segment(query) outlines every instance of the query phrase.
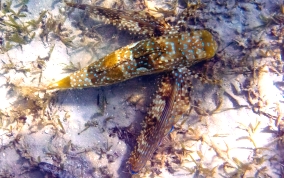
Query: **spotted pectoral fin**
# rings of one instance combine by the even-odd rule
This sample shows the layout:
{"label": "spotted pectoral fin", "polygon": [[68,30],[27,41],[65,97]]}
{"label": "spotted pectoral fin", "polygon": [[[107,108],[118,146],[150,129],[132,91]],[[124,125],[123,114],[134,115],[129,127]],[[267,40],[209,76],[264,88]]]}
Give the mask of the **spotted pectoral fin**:
{"label": "spotted pectoral fin", "polygon": [[130,166],[130,170],[132,174],[138,173],[144,166],[158,146],[163,135],[160,131],[161,129],[165,129],[165,126],[160,125],[162,124],[161,120],[168,120],[165,118],[169,112],[173,108],[170,100],[173,95],[171,95],[173,91],[174,80],[168,75],[163,77],[160,83],[159,87],[154,96],[153,100],[143,124],[145,128],[141,132],[140,136],[137,139],[137,145],[133,152],[132,151],[131,156],[129,159]]}
{"label": "spotted pectoral fin", "polygon": [[184,113],[185,113],[189,110],[190,106],[190,93],[192,88],[191,81],[191,77],[190,75],[191,71],[185,67],[183,68],[174,70],[173,72],[172,70],[172,75],[175,76],[175,84],[176,88],[175,97],[175,101],[173,109],[171,112],[171,115],[172,119],[170,120],[172,125],[176,124]]}
{"label": "spotted pectoral fin", "polygon": [[153,16],[151,15],[147,12],[142,11],[138,12],[138,11],[125,10],[111,9],[98,6],[91,6],[86,4],[82,4],[70,3],[66,2],[66,5],[88,11],[90,14],[90,16],[97,16],[103,19],[106,23],[110,23],[118,27],[119,28],[127,30],[133,33],[138,34],[149,36],[155,35],[156,36],[164,34],[165,29],[171,27],[162,19],[157,19]]}
{"label": "spotted pectoral fin", "polygon": [[164,137],[171,131],[173,126],[180,118],[189,108],[189,98],[190,86],[188,82],[189,77],[187,73],[189,71],[185,68],[176,70],[162,78],[159,88],[155,95],[151,105],[144,122],[144,128],[141,133],[137,140],[137,146],[131,154],[129,159],[130,169],[131,173],[138,173],[144,166],[149,159],[150,159]]}

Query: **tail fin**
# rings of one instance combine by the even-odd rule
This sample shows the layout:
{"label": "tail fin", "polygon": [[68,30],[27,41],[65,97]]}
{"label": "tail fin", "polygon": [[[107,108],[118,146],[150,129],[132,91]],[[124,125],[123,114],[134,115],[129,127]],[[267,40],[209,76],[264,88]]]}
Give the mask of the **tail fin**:
{"label": "tail fin", "polygon": [[70,76],[68,76],[64,78],[59,81],[56,82],[51,84],[46,88],[48,89],[65,89],[72,88],[70,81]]}

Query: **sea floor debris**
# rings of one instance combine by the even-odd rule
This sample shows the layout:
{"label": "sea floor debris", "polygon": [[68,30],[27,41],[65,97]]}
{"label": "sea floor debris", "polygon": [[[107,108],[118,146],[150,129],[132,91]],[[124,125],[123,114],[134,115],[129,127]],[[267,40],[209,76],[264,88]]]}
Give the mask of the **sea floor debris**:
{"label": "sea floor debris", "polygon": [[[0,129],[0,177],[43,177],[47,174],[79,177],[204,177],[283,177],[284,148],[283,139],[284,132],[283,111],[283,61],[282,57],[283,35],[283,1],[272,2],[264,0],[260,2],[250,1],[241,2],[233,1],[179,1],[113,1],[91,2],[95,5],[123,10],[144,10],[160,18],[163,13],[168,23],[174,23],[174,19],[187,6],[201,5],[193,11],[194,18],[187,20],[185,29],[209,29],[218,39],[219,50],[213,60],[192,66],[191,70],[198,72],[209,78],[220,80],[221,84],[205,83],[193,77],[191,82],[193,87],[190,94],[191,106],[163,141],[146,166],[136,175],[129,174],[126,163],[141,129],[142,120],[145,115],[155,89],[154,84],[160,76],[159,74],[141,77],[106,87],[47,92],[41,88],[69,74],[67,73],[81,68],[121,47],[146,38],[138,35],[132,35],[111,25],[106,25],[95,19],[88,18],[85,12],[68,8],[63,1],[22,1],[18,0],[6,1],[2,0],[0,17],[1,45],[1,78]],[[57,170],[58,175],[50,170]]]}

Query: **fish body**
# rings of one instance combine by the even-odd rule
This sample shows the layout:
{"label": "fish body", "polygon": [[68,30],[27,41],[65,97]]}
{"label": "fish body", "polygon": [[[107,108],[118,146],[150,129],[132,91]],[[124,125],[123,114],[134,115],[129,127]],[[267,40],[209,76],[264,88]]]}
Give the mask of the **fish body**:
{"label": "fish body", "polygon": [[117,50],[94,62],[80,70],[68,76],[57,82],[53,83],[48,86],[48,89],[62,89],[75,88],[96,87],[108,85],[127,80],[135,77],[173,70],[183,67],[189,67],[203,60],[209,59],[214,56],[217,49],[217,44],[210,32],[203,30],[197,30],[199,31],[185,32],[176,34],[164,35],[159,37],[155,37],[144,40],[128,45]]}

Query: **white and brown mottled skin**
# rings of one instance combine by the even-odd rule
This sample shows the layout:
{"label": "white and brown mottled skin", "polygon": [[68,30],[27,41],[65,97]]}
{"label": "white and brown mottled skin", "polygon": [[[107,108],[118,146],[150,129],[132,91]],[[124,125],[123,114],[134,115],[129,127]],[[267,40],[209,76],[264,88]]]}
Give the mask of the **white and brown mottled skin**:
{"label": "white and brown mottled skin", "polygon": [[160,72],[171,71],[175,69],[187,66],[191,66],[200,61],[211,58],[215,54],[216,48],[213,46],[216,46],[211,34],[205,30],[198,30],[200,31],[186,32],[177,34],[167,35],[140,41],[126,46],[111,53],[101,59],[94,62],[88,66],[53,84],[49,85],[49,89],[79,88],[88,87],[94,87],[103,86],[127,80],[138,76],[147,75]]}
{"label": "white and brown mottled skin", "polygon": [[177,27],[170,27],[165,21],[156,19],[148,13],[144,12],[125,11],[81,4],[67,3],[67,5],[73,7],[85,10],[94,16],[98,16],[107,22],[117,26],[120,28],[128,30],[133,33],[142,34],[146,36],[157,36],[128,45],[113,52],[101,59],[55,83],[49,84],[48,89],[62,89],[92,87],[104,86],[123,81],[139,76],[162,72],[169,72],[162,79],[143,124],[143,129],[140,135],[137,139],[137,145],[129,158],[130,170],[132,174],[137,173],[141,170],[149,159],[150,159],[164,137],[183,114],[188,110],[190,101],[189,94],[191,85],[189,79],[190,74],[189,67],[201,61],[209,59],[215,55],[217,48],[217,44],[210,32],[206,30],[200,30],[188,32],[179,32]]}

